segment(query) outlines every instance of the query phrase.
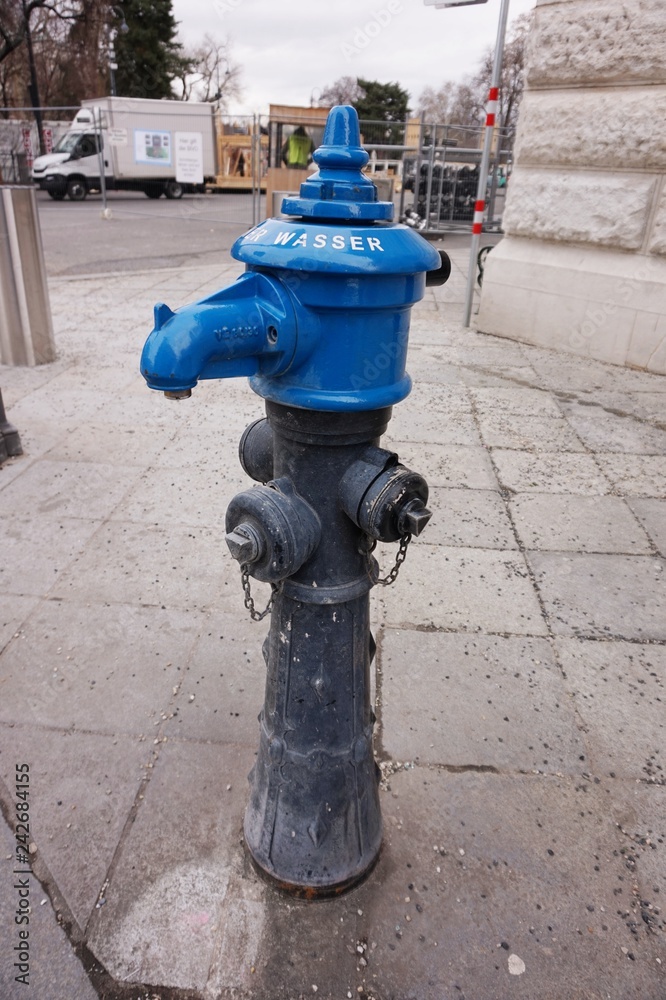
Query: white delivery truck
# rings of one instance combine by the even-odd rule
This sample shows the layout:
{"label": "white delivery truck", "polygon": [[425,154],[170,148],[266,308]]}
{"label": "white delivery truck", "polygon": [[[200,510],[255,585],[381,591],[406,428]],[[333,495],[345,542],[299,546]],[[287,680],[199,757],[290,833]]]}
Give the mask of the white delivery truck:
{"label": "white delivery truck", "polygon": [[68,131],[57,144],[52,153],[35,159],[32,172],[33,180],[55,200],[61,200],[66,196],[75,201],[84,200],[90,191],[100,191],[102,169],[107,190],[126,190],[143,191],[148,197],[159,198],[162,194],[171,199],[181,198],[183,193],[204,190],[205,183],[213,180],[216,174],[216,138],[213,105],[133,98],[106,97],[83,102]]}

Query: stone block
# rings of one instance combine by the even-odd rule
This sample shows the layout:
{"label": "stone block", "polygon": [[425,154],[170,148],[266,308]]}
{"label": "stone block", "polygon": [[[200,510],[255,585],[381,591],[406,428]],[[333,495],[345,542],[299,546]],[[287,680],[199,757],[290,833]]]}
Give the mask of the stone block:
{"label": "stone block", "polygon": [[622,171],[631,168],[643,171],[666,169],[666,148],[660,130],[655,128],[655,120],[666,120],[666,86],[601,89],[574,89],[551,91],[527,91],[521,104],[518,134],[515,150],[516,163],[521,166],[598,168]]}
{"label": "stone block", "polygon": [[652,230],[649,249],[652,254],[666,255],[666,184],[662,189],[660,198],[658,203]]}
{"label": "stone block", "polygon": [[661,0],[578,0],[574,2],[539,4],[529,45],[527,81],[529,87],[553,87],[570,85],[666,82],[666,48],[663,43],[664,15]]}
{"label": "stone block", "polygon": [[643,244],[656,181],[654,177],[629,173],[585,171],[576,173],[564,170],[521,167],[513,171],[503,222],[506,232],[514,236],[627,250],[638,250]]}
{"label": "stone block", "polygon": [[630,363],[660,374],[666,373],[666,329],[659,317],[666,312],[666,260],[656,256],[634,255],[623,252],[508,236],[488,257],[477,323],[479,331],[619,365]]}

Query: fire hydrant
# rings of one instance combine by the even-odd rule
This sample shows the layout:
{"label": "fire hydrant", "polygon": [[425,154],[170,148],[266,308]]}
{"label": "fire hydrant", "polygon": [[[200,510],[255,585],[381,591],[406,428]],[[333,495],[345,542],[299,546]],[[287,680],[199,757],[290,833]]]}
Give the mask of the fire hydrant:
{"label": "fire hydrant", "polygon": [[[266,400],[266,416],[246,429],[240,444],[241,466],[259,484],[233,498],[226,514],[227,545],[240,564],[246,605],[254,619],[262,619],[251,598],[250,577],[272,585],[270,630],[263,647],[267,668],[265,703],[261,713],[258,757],[249,777],[251,793],[244,824],[245,843],[256,866],[276,884],[297,895],[312,897],[336,894],[353,886],[372,869],[380,850],[382,827],[372,735],[375,720],[370,701],[370,667],[376,647],[369,626],[369,591],[378,582],[394,582],[412,536],[420,534],[430,517],[425,478],[401,465],[396,454],[378,446],[394,405],[408,395],[412,383],[405,369],[411,305],[423,298],[427,271],[438,284],[447,279],[451,264],[412,229],[392,223],[393,203],[377,201],[376,187],[361,172],[369,157],[360,144],[358,117],[352,107],[335,107],[328,118],[322,146],[313,155],[319,170],[301,185],[300,197],[287,197],[282,205],[288,219],[269,219],[239,238],[231,254],[246,264],[246,272],[231,286],[175,313],[162,304],[155,307],[155,328],[144,347],[141,368],[148,385],[175,399],[187,397],[199,379],[249,376],[252,389]],[[399,543],[396,565],[383,581],[372,553],[377,541]]]}

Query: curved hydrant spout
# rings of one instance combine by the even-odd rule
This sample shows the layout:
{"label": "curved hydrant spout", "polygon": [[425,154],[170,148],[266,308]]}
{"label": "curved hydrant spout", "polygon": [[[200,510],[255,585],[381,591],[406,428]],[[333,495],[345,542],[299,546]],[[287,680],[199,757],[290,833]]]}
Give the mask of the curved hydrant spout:
{"label": "curved hydrant spout", "polygon": [[141,360],[141,371],[149,387],[166,393],[173,398],[182,398],[188,395],[199,379],[222,378],[260,374],[275,375],[287,370],[294,357],[297,338],[294,311],[289,294],[276,279],[257,272],[244,274],[232,285],[205,299],[174,312],[161,302],[154,309],[155,326],[144,347]]}

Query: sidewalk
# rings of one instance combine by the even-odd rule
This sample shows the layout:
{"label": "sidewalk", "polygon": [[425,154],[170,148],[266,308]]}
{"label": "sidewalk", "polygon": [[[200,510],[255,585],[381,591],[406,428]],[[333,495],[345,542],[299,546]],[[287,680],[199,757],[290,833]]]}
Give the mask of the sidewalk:
{"label": "sidewalk", "polygon": [[[377,753],[383,772],[384,847],[378,866],[365,884],[341,899],[313,904],[286,899],[262,883],[247,863],[240,837],[263,695],[262,641],[267,624],[253,625],[244,609],[239,573],[223,542],[225,506],[248,483],[236,456],[240,433],[263,407],[244,381],[202,383],[187,402],[173,403],[146,388],[137,366],[156,300],[175,308],[227,283],[241,270],[235,264],[50,281],[59,361],[36,369],[0,368],[7,415],[20,433],[26,455],[0,466],[0,797],[3,813],[0,876],[0,998],[87,1000],[93,997],[174,1000],[345,1000],[664,1000],[666,982],[666,379],[475,334],[460,327],[467,252],[460,250],[449,285],[430,291],[413,313],[409,368],[416,388],[397,408],[385,443],[430,480],[433,521],[412,547],[396,585],[373,593],[377,659]],[[17,891],[14,887],[15,764],[29,762],[31,859],[30,989],[14,981]],[[391,566],[395,548],[380,551],[382,568]]]}

